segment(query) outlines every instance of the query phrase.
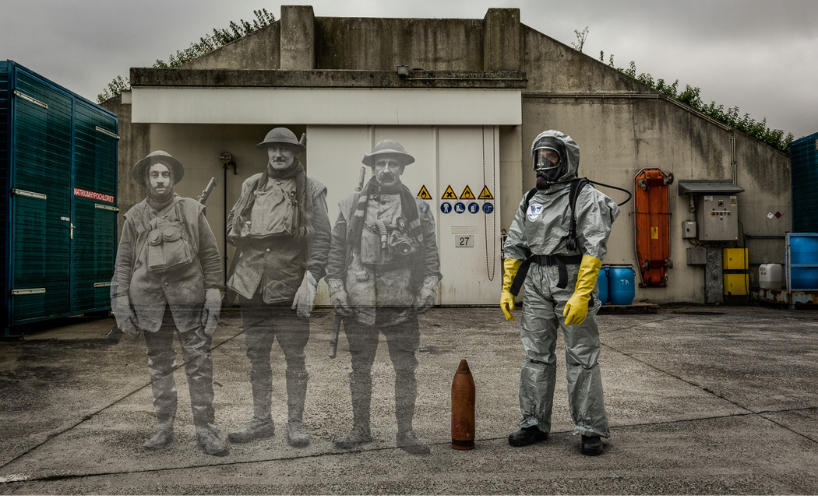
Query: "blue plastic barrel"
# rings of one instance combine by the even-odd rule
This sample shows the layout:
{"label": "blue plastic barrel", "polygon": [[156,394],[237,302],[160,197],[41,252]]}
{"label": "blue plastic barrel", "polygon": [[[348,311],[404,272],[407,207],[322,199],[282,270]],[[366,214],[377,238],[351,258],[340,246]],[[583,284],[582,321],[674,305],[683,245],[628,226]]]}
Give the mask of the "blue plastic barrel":
{"label": "blue plastic barrel", "polygon": [[599,290],[598,297],[602,305],[608,303],[609,285],[608,278],[608,274],[609,266],[603,266],[600,271],[598,276],[597,283]]}
{"label": "blue plastic barrel", "polygon": [[800,236],[797,234],[789,234],[791,265],[815,265],[815,267],[790,267],[791,289],[818,289],[818,236]]}
{"label": "blue plastic barrel", "polygon": [[631,305],[635,297],[635,273],[632,265],[610,265],[608,273],[609,287],[609,296],[610,300],[613,305]]}

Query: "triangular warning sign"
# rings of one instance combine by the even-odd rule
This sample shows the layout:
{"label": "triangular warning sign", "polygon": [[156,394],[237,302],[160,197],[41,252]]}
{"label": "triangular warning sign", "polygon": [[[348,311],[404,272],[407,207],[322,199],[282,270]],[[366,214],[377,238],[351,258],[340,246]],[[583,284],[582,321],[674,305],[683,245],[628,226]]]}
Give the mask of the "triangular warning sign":
{"label": "triangular warning sign", "polygon": [[460,196],[459,199],[475,199],[475,197],[469,186],[467,185]]}
{"label": "triangular warning sign", "polygon": [[483,200],[494,200],[494,198],[492,194],[488,188],[486,184],[478,196],[478,199]]}
{"label": "triangular warning sign", "polygon": [[431,200],[433,198],[432,197],[427,189],[425,185],[424,184],[419,192],[418,191],[417,197],[421,199],[427,200]]}
{"label": "triangular warning sign", "polygon": [[455,200],[453,199],[458,199],[456,194],[452,188],[450,184],[444,193],[442,197],[442,199],[446,200],[450,199]]}

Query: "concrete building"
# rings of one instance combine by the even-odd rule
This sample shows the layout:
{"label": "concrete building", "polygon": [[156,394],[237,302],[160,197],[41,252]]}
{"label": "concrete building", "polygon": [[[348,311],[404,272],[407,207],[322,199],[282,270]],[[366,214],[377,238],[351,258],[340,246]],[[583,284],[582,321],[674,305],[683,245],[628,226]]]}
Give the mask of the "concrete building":
{"label": "concrete building", "polygon": [[[778,236],[791,229],[791,183],[787,155],[705,116],[626,75],[521,23],[519,9],[489,9],[483,19],[401,19],[316,17],[311,6],[282,6],[279,21],[176,69],[131,68],[131,91],[104,104],[120,116],[120,206],[122,213],[145,196],[129,179],[132,165],[151,150],[165,149],[184,163],[188,172],[176,192],[195,198],[212,176],[220,183],[208,201],[208,217],[222,249],[225,214],[238,198],[242,181],[265,167],[266,156],[254,148],[270,128],[283,125],[309,137],[304,158],[308,173],[327,184],[331,221],[337,217],[337,202],[355,189],[362,156],[381,138],[397,139],[418,160],[405,171],[404,183],[415,192],[425,186],[433,198],[428,201],[436,216],[443,277],[439,299],[442,305],[497,304],[501,286],[501,230],[509,227],[523,193],[535,185],[528,148],[537,133],[556,128],[572,136],[581,149],[580,176],[634,191],[634,177],[642,168],[657,168],[676,177],[668,192],[670,258],[674,261],[665,287],[636,288],[636,301],[714,303],[722,302],[721,247],[744,246],[744,235]],[[737,195],[738,240],[707,247],[707,265],[688,265],[686,252],[693,244],[682,236],[683,221],[696,220],[687,195],[678,193],[679,180],[725,181],[745,191]],[[636,264],[633,200],[615,223],[605,263]],[[443,213],[440,207],[449,185],[459,198],[467,185],[476,197],[486,185],[493,196],[491,213]],[[783,263],[783,241],[757,239],[750,247],[749,263]],[[219,155],[229,151],[237,167],[224,170]],[[625,199],[624,193],[600,188],[619,202]],[[398,75],[397,66],[408,66],[408,75]]]}

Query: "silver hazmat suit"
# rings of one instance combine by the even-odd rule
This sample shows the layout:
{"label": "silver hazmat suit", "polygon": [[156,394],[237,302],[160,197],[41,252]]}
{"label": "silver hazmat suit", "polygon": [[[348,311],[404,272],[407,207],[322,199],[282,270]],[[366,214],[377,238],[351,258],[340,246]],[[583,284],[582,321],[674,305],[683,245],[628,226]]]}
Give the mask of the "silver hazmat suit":
{"label": "silver hazmat suit", "polygon": [[[576,286],[579,264],[567,264],[568,284],[564,289],[558,288],[558,266],[545,266],[534,263],[530,267],[524,286],[521,338],[526,354],[522,367],[519,388],[519,398],[522,417],[520,427],[538,426],[543,432],[550,432],[556,369],[555,349],[558,329],[562,329],[566,350],[567,381],[570,413],[575,424],[574,434],[609,437],[608,420],[604,406],[601,376],[598,360],[600,348],[596,315],[600,307],[597,286],[589,303],[587,318],[581,325],[566,325],[563,311]],[[569,204],[570,183],[558,183],[538,192],[531,198],[527,211],[523,212],[525,198],[521,201],[504,247],[506,257],[524,261],[529,255],[588,255],[602,260],[606,254],[606,246],[613,222],[621,212],[616,203],[604,194],[589,186],[584,187],[577,198],[575,209],[577,224],[577,250],[572,251],[567,248],[565,238],[569,231],[571,210]],[[566,146],[567,170],[559,182],[576,177],[579,163],[579,147],[570,137],[558,131],[542,132],[534,142],[547,135],[560,139]]]}

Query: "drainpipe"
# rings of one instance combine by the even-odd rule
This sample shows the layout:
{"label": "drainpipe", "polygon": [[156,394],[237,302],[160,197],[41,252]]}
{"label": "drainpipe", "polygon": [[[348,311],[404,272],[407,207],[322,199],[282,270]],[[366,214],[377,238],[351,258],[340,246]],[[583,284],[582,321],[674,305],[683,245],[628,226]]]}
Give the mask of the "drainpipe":
{"label": "drainpipe", "polygon": [[735,130],[731,130],[731,156],[732,178],[732,184],[737,186],[737,172],[736,149]]}

